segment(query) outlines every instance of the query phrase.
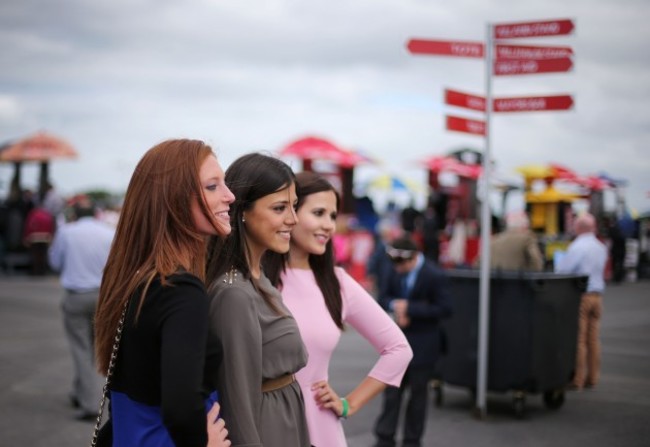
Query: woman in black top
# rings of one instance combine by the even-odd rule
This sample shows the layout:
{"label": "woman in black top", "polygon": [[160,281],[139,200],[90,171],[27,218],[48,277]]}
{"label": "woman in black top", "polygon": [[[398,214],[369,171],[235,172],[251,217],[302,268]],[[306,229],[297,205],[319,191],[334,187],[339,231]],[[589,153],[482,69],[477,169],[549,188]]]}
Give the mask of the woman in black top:
{"label": "woman in black top", "polygon": [[204,288],[206,239],[210,235],[226,235],[230,232],[229,207],[234,197],[224,182],[224,174],[210,147],[202,142],[193,140],[168,140],[150,149],[138,163],[128,187],[112,247],[104,273],[96,315],[96,347],[99,371],[107,374],[114,341],[123,309],[128,305],[115,367],[110,380],[111,422],[102,429],[98,445],[188,447],[229,446],[222,420],[217,422],[218,406],[214,406],[206,421],[206,410],[211,409],[213,400],[203,393],[202,386],[208,329],[208,299]]}

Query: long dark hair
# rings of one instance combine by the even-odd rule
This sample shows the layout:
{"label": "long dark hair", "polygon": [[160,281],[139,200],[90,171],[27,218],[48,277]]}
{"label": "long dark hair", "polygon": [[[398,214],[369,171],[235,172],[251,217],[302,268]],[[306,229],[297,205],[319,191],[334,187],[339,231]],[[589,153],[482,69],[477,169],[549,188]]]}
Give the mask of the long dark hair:
{"label": "long dark hair", "polygon": [[[340,283],[335,273],[335,267],[333,244],[331,238],[326,245],[325,252],[321,255],[310,254],[308,258],[309,264],[318,285],[323,295],[328,310],[332,319],[338,328],[344,329],[342,318],[342,298],[340,288]],[[296,175],[297,197],[297,211],[303,206],[307,196],[321,192],[334,192],[336,199],[336,209],[340,208],[340,197],[334,187],[324,176],[311,172],[303,172]],[[280,289],[282,285],[281,273],[285,271],[289,259],[287,254],[283,255],[267,252],[263,259],[266,274],[274,285]]]}
{"label": "long dark hair", "polygon": [[247,280],[251,280],[254,286],[273,310],[279,314],[283,314],[273,298],[265,293],[259,288],[256,280],[251,276],[249,262],[251,254],[246,237],[246,227],[242,221],[244,212],[252,208],[257,200],[288,187],[295,183],[295,175],[289,166],[279,159],[259,153],[251,153],[240,157],[229,166],[225,173],[225,183],[235,196],[235,200],[230,206],[231,234],[227,237],[213,237],[209,249],[207,272],[207,280],[210,285],[223,274],[234,268],[240,271]]}

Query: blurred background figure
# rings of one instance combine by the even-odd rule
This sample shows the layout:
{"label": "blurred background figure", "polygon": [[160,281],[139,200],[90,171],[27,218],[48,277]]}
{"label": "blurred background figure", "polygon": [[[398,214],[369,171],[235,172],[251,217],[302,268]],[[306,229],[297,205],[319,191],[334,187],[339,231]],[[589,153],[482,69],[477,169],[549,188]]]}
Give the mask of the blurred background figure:
{"label": "blurred background figure", "polygon": [[101,378],[95,367],[93,320],[103,273],[114,235],[114,229],[95,218],[95,208],[92,202],[87,199],[78,201],[74,208],[76,220],[60,227],[56,233],[49,251],[49,261],[52,268],[60,273],[60,281],[65,291],[61,306],[65,331],[73,360],[74,371],[73,384],[70,401],[73,406],[78,408],[77,419],[91,421],[97,417],[98,405],[102,391]]}
{"label": "blurred background figure", "polygon": [[608,236],[611,243],[610,250],[610,254],[612,262],[612,279],[614,283],[618,284],[622,282],[625,276],[625,266],[624,264],[626,252],[626,239],[616,219],[613,217],[607,221],[608,229]]}
{"label": "blurred background figure", "polygon": [[438,264],[439,256],[439,222],[437,218],[434,199],[430,198],[428,201],[427,206],[422,216],[422,233],[423,253],[426,258]]}
{"label": "blurred background figure", "polygon": [[414,201],[412,200],[407,207],[404,208],[401,212],[400,217],[402,228],[407,234],[413,235],[416,231],[420,229],[421,225],[422,216],[422,212],[416,209]]}
{"label": "blurred background figure", "polygon": [[394,267],[386,251],[388,246],[399,236],[402,234],[401,230],[392,226],[388,221],[382,220],[377,225],[374,247],[372,253],[368,259],[366,271],[371,291],[376,298],[386,293],[389,277]]}
{"label": "blurred background figure", "polygon": [[[492,269],[516,271],[542,271],[544,264],[543,256],[536,235],[529,229],[530,225],[528,217],[524,212],[511,212],[506,217],[506,230],[495,235],[490,242],[490,265]],[[480,263],[480,255],[478,259]]]}
{"label": "blurred background figure", "polygon": [[380,296],[380,305],[393,313],[397,325],[401,327],[412,349],[414,355],[399,388],[387,388],[384,392],[381,412],[375,424],[374,431],[377,440],[376,447],[394,447],[403,398],[406,390],[410,390],[404,418],[402,447],[419,447],[424,433],[427,409],[429,382],[433,379],[437,361],[443,349],[443,335],[440,320],[451,315],[451,301],[447,275],[432,262],[426,259],[418,249],[416,244],[410,237],[401,237],[392,242],[387,251],[395,267],[390,277],[386,293]]}
{"label": "blurred background figure", "polygon": [[7,200],[5,209],[3,211],[3,239],[6,252],[13,252],[18,251],[23,248],[24,226],[27,216],[35,205],[32,191],[28,189],[21,191],[12,191]]}
{"label": "blurred background figure", "polygon": [[42,206],[35,206],[27,215],[25,221],[23,237],[24,243],[30,254],[30,273],[33,275],[44,275],[48,273],[48,249],[54,235],[56,225],[53,215],[46,209]]}
{"label": "blurred background figure", "polygon": [[352,216],[341,216],[341,218],[336,221],[336,231],[332,240],[334,247],[335,264],[347,270],[349,269],[352,254],[351,252],[352,248],[351,243],[351,232],[350,223],[354,223]]}
{"label": "blurred background figure", "polygon": [[572,387],[580,391],[583,387],[594,387],[599,379],[600,357],[600,342],[599,338],[600,322],[602,314],[602,296],[605,287],[604,272],[607,259],[607,247],[596,238],[596,220],[592,214],[587,213],[578,217],[574,223],[576,238],[569,246],[565,255],[560,261],[556,270],[560,273],[568,273],[583,274],[588,276],[588,282],[586,291],[582,296],[579,311],[579,317],[576,368]]}
{"label": "blurred background figure", "polygon": [[98,215],[98,219],[112,227],[116,228],[120,217],[121,205],[110,205],[101,210],[100,214]]}
{"label": "blurred background figure", "polygon": [[42,200],[42,205],[53,217],[56,225],[65,223],[64,212],[66,205],[66,200],[59,194],[51,183],[47,181],[46,186],[46,191]]}

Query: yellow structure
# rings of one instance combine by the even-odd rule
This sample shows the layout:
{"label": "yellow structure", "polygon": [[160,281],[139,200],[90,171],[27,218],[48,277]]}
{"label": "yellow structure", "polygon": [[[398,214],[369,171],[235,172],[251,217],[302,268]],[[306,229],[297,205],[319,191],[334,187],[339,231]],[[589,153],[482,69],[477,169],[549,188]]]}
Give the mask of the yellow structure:
{"label": "yellow structure", "polygon": [[[532,165],[517,167],[517,171],[521,173],[524,177],[525,183],[525,195],[526,207],[530,215],[531,229],[542,232],[547,237],[556,237],[559,233],[559,222],[565,218],[560,214],[566,207],[570,207],[572,202],[581,197],[579,194],[566,193],[555,189],[553,184],[559,175],[552,166]],[[538,192],[531,191],[533,182],[540,179],[545,181],[547,186],[545,190]]]}
{"label": "yellow structure", "polygon": [[530,191],[526,192],[525,199],[530,212],[531,229],[536,230],[542,230],[546,236],[557,236],[559,233],[559,221],[565,217],[560,215],[560,210],[563,209],[562,205],[565,204],[569,207],[572,202],[580,197],[579,195],[560,192],[551,185],[544,191],[537,193]]}

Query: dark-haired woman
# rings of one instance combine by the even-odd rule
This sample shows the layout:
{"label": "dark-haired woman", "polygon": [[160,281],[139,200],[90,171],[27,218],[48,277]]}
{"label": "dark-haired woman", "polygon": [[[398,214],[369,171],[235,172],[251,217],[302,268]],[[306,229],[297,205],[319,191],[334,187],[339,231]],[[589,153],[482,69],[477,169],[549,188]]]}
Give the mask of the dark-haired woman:
{"label": "dark-haired woman", "polygon": [[[296,319],[309,355],[308,365],[296,374],[304,396],[311,443],[315,446],[338,447],[347,446],[340,418],[351,416],[388,386],[398,386],[412,357],[412,351],[403,333],[372,297],[342,269],[334,266],[332,240],[339,204],[338,195],[332,185],[323,177],[314,173],[304,172],[297,175],[298,204],[297,209],[298,223],[293,230],[289,254],[282,259],[278,256],[268,256],[265,260],[269,277],[282,291],[283,300]],[[353,391],[341,398],[330,386],[328,380],[329,361],[338,343],[345,324],[350,325],[373,345],[380,357],[369,373]]]}
{"label": "dark-haired woman", "polygon": [[230,237],[217,239],[213,258],[209,261],[208,278],[211,282],[209,289],[212,299],[210,313],[212,336],[218,349],[209,354],[207,378],[210,387],[215,387],[219,392],[223,418],[227,421],[230,440],[234,446],[295,447],[309,446],[309,436],[305,418],[303,396],[294,375],[306,364],[307,356],[297,324],[282,302],[281,297],[262,271],[261,260],[266,251],[285,253],[289,250],[290,234],[297,221],[295,213],[296,193],[294,174],[285,163],[272,157],[255,153],[240,157],[227,169],[225,177],[226,183],[236,196],[231,208],[231,221],[232,231]]}

